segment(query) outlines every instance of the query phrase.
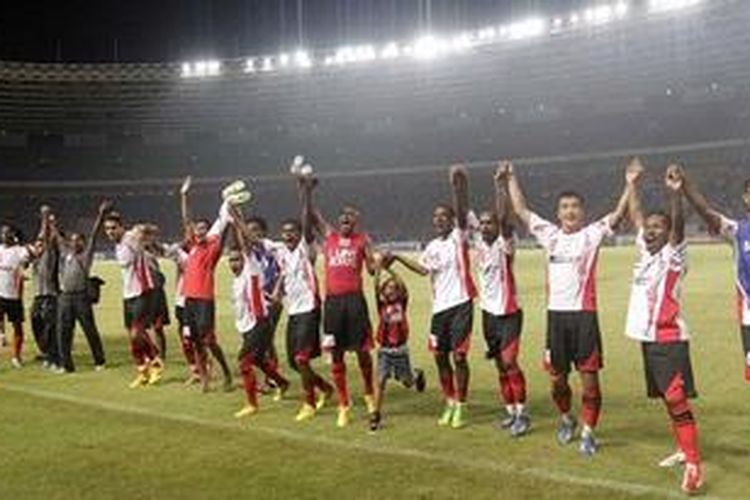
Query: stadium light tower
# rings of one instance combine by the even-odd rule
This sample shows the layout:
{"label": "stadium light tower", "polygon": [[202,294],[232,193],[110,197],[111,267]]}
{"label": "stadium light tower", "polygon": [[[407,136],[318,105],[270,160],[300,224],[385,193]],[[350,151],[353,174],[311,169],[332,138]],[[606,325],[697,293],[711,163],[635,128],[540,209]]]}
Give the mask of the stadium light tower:
{"label": "stadium light tower", "polygon": [[541,18],[530,18],[528,19],[511,24],[508,28],[508,35],[511,40],[518,40],[531,38],[544,34],[546,27],[546,21]]}
{"label": "stadium light tower", "polygon": [[649,12],[663,12],[683,9],[695,6],[701,3],[703,0],[649,0]]}

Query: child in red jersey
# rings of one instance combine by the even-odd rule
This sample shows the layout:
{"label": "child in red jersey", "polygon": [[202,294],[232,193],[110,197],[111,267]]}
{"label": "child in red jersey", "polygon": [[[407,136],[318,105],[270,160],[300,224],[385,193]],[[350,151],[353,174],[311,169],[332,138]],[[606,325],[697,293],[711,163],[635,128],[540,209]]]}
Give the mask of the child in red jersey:
{"label": "child in red jersey", "polygon": [[[419,369],[412,370],[408,347],[409,325],[407,312],[409,295],[406,285],[399,275],[389,267],[393,260],[390,255],[375,253],[373,257],[375,262],[375,271],[374,284],[379,320],[377,331],[378,351],[378,383],[375,394],[375,410],[370,416],[369,428],[372,433],[380,428],[382,407],[387,381],[393,377],[407,388],[415,387],[418,392],[423,392],[425,388],[424,372]],[[383,280],[382,275],[383,269],[389,276]]]}

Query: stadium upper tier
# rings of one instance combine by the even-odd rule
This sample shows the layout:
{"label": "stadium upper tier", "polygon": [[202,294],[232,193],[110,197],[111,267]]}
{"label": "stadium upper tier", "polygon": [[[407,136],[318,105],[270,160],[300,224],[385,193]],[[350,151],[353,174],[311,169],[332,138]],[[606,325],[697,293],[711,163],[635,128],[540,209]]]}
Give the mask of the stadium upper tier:
{"label": "stadium upper tier", "polygon": [[136,178],[174,175],[184,172],[217,176],[250,171],[257,174],[273,172],[297,152],[312,157],[320,170],[438,163],[458,159],[488,159],[498,155],[527,156],[638,147],[744,137],[750,130],[750,1],[715,0],[693,11],[650,15],[640,12],[616,23],[563,31],[532,39],[478,47],[466,54],[426,61],[403,59],[346,66],[316,66],[305,70],[244,73],[244,60],[223,61],[219,77],[182,78],[180,64],[68,64],[0,63],[0,178],[8,179],[119,177]]}

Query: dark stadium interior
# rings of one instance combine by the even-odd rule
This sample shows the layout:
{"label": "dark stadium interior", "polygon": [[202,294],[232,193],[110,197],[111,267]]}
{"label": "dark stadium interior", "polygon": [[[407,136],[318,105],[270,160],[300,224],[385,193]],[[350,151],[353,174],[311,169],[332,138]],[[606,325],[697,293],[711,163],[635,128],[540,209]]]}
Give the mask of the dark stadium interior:
{"label": "dark stadium interior", "polygon": [[[727,210],[739,210],[739,180],[746,178],[750,157],[750,4],[724,0],[707,4],[700,16],[684,17],[634,15],[622,22],[503,45],[483,46],[471,54],[427,62],[387,61],[347,68],[316,68],[303,72],[246,75],[237,70],[240,60],[226,60],[227,74],[214,80],[180,79],[180,63],[0,63],[0,204],[19,209],[7,215],[27,231],[33,231],[34,215],[25,208],[48,200],[69,219],[85,223],[99,196],[112,196],[131,220],[156,219],[171,236],[177,231],[177,202],[174,194],[181,176],[191,174],[203,179],[195,210],[210,216],[218,202],[217,186],[227,177],[255,178],[258,210],[275,222],[296,210],[296,195],[286,172],[294,154],[305,154],[323,177],[319,196],[326,212],[332,212],[346,198],[362,206],[369,229],[381,240],[426,238],[432,204],[448,195],[445,170],[452,161],[466,161],[477,168],[471,179],[479,200],[488,200],[490,164],[499,157],[515,157],[532,203],[547,215],[556,190],[572,186],[587,197],[592,214],[602,214],[615,200],[625,156],[639,152],[656,168],[675,158],[691,167],[703,188]],[[653,199],[658,192],[655,180],[648,196]]]}

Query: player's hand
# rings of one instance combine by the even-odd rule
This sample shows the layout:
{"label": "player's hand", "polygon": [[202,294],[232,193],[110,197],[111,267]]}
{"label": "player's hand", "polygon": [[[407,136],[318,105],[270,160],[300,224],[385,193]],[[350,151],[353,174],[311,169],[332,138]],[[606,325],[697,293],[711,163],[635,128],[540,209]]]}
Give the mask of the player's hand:
{"label": "player's hand", "polygon": [[449,174],[451,185],[456,186],[462,183],[465,183],[467,178],[467,171],[464,165],[460,164],[455,164],[451,166]]}
{"label": "player's hand", "polygon": [[511,160],[500,160],[498,164],[496,171],[494,175],[494,179],[496,183],[501,183],[507,181],[513,172],[513,166]]}
{"label": "player's hand", "polygon": [[670,191],[677,192],[682,189],[684,177],[682,167],[677,164],[673,163],[667,167],[665,175],[665,183],[667,187]]}
{"label": "player's hand", "polygon": [[40,213],[43,218],[46,218],[51,213],[51,209],[49,205],[43,204],[40,208]]}
{"label": "player's hand", "polygon": [[389,251],[387,250],[382,253],[383,257],[383,268],[385,269],[389,269],[394,261],[396,256]]}
{"label": "player's hand", "polygon": [[639,157],[634,157],[627,166],[625,175],[626,181],[629,185],[633,185],[637,183],[642,177],[644,173],[645,169]]}
{"label": "player's hand", "polygon": [[187,195],[190,190],[192,183],[192,176],[187,176],[184,180],[180,190],[181,195]]}
{"label": "player's hand", "polygon": [[100,204],[98,208],[98,212],[100,216],[102,216],[106,214],[112,208],[113,204],[110,200],[103,200]]}

